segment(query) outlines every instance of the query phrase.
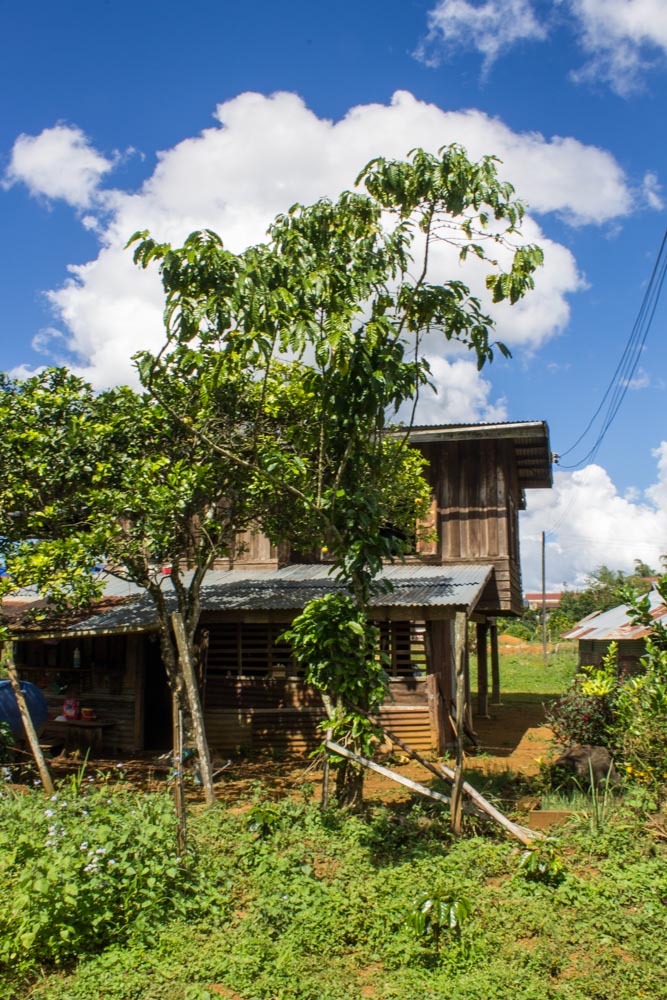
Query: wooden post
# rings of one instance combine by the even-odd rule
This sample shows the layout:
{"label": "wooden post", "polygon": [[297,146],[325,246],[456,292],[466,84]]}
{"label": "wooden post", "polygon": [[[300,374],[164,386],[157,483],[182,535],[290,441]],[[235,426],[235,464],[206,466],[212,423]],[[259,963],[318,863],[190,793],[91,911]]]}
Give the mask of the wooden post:
{"label": "wooden post", "polygon": [[499,654],[498,639],[498,627],[495,621],[490,624],[491,654],[491,672],[492,682],[491,705],[501,705],[500,676]]}
{"label": "wooden post", "polygon": [[478,623],[476,628],[477,644],[477,669],[478,691],[478,714],[484,717],[488,717],[488,681],[487,648],[488,628],[485,623]]}
{"label": "wooden post", "polygon": [[442,756],[446,749],[446,710],[440,690],[440,685],[438,675],[428,673],[425,679],[430,723],[432,748],[438,756]]}
{"label": "wooden post", "polygon": [[179,655],[179,659],[184,680],[190,709],[193,732],[198,753],[203,788],[207,804],[212,805],[216,800],[213,786],[212,769],[208,744],[206,737],[200,698],[194,668],[188,647],[182,615],[178,612],[174,612],[171,616]]}
{"label": "wooden post", "polygon": [[[329,801],[330,764],[329,754],[325,752],[325,758],[323,767],[322,786],[321,809],[324,810],[328,807]],[[326,741],[328,742],[332,741],[333,731],[332,727],[328,727],[326,735]]]}
{"label": "wooden post", "polygon": [[183,719],[182,712],[177,695],[172,693],[173,762],[174,771],[173,784],[173,793],[175,810],[177,821],[177,838],[179,854],[184,855],[187,849],[186,806],[184,786],[183,763]]}
{"label": "wooden post", "polygon": [[460,834],[461,826],[463,770],[463,747],[465,714],[467,623],[467,617],[465,612],[457,612],[455,619],[455,644],[456,708],[456,758],[455,777],[452,790],[451,805],[451,828],[455,835]]}
{"label": "wooden post", "polygon": [[55,790],[52,779],[39,743],[38,737],[29,712],[14,661],[11,642],[6,640],[3,644],[2,656],[17,704],[28,743],[38,768],[44,791],[48,796],[52,796]]}

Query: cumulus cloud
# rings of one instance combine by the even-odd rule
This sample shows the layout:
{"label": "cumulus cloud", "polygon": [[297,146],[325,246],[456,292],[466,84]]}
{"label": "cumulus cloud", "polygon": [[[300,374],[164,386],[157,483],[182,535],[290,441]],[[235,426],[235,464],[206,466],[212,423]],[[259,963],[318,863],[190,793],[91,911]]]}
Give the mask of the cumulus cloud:
{"label": "cumulus cloud", "polygon": [[478,50],[484,57],[484,70],[488,71],[495,60],[505,51],[526,40],[543,40],[547,33],[546,28],[537,19],[530,0],[488,0],[482,3],[474,3],[467,0],[441,0],[428,14],[429,34],[414,54],[429,65],[437,65],[440,61],[442,47],[445,51],[459,47]]}
{"label": "cumulus cloud", "polygon": [[[430,364],[434,383],[437,387],[437,393],[432,393],[427,389],[422,390],[418,411],[418,421],[424,423],[457,423],[494,422],[507,420],[506,399],[491,400],[492,386],[488,379],[480,375],[474,363],[461,358],[451,361],[433,355],[430,359]],[[409,419],[409,412],[401,415],[404,419]]]}
{"label": "cumulus cloud", "polygon": [[6,188],[18,183],[25,184],[32,195],[52,200],[61,199],[77,209],[84,209],[90,207],[98,191],[100,181],[114,166],[115,159],[108,159],[94,149],[89,140],[79,127],[59,124],[46,129],[36,136],[21,134],[14,143],[9,164],[3,182]]}
{"label": "cumulus cloud", "polygon": [[[97,387],[133,377],[129,357],[137,349],[158,347],[162,340],[162,298],[156,271],[138,272],[123,245],[136,229],[149,229],[158,239],[181,243],[191,230],[208,226],[221,234],[227,246],[236,251],[262,239],[273,216],[296,201],[309,202],[326,195],[333,197],[350,185],[362,165],[375,155],[402,156],[415,145],[434,150],[454,140],[463,144],[474,159],[492,151],[503,161],[499,168],[503,179],[511,179],[530,208],[524,227],[526,240],[539,242],[545,248],[545,266],[537,275],[535,291],[516,307],[494,306],[499,338],[511,345],[534,348],[564,328],[569,314],[568,297],[584,284],[568,248],[546,237],[536,216],[554,212],[574,225],[607,224],[631,211],[634,199],[622,169],[607,151],[564,137],[547,138],[537,133],[515,133],[499,120],[476,110],[449,112],[399,91],[390,103],[355,106],[337,123],[318,118],[296,94],[243,94],[217,107],[215,125],[159,154],[155,171],[136,193],[102,188],[101,182],[110,165],[78,130],[69,133],[68,149],[81,150],[99,165],[68,199],[76,207],[86,200],[85,226],[95,226],[101,249],[96,259],[71,267],[67,282],[48,293],[60,326],[67,333],[70,363]],[[475,292],[488,300],[480,268],[472,259],[465,272],[444,247],[433,254],[434,275],[455,273],[469,281]],[[58,189],[41,180],[39,190],[54,197]],[[50,138],[53,129],[33,138],[38,147]]]}
{"label": "cumulus cloud", "polygon": [[621,495],[605,470],[596,464],[572,473],[556,472],[554,486],[551,491],[529,490],[527,497],[527,510],[521,516],[521,547],[524,589],[541,589],[541,531],[547,531],[546,560],[547,590],[558,590],[564,582],[573,587],[581,587],[591,571],[604,564],[613,569],[631,572],[638,557],[655,568],[660,568],[660,556],[667,551],[667,441],[653,452],[657,465],[656,482],[642,494],[632,489]]}
{"label": "cumulus cloud", "polygon": [[662,0],[570,0],[571,11],[582,30],[580,42],[584,50],[590,54],[590,60],[575,75],[575,79],[604,81],[619,95],[625,95],[641,87],[644,72],[659,60],[663,65],[667,54],[667,8]]}
{"label": "cumulus cloud", "polygon": [[442,56],[456,48],[474,49],[483,56],[483,71],[487,72],[497,58],[518,44],[528,41],[545,41],[555,23],[567,20],[576,34],[577,42],[588,58],[585,64],[571,74],[574,80],[602,82],[621,95],[626,95],[641,87],[645,71],[660,63],[664,64],[667,53],[667,8],[663,0],[552,0],[551,5],[539,4],[542,14],[539,18],[534,0],[485,0],[479,3],[468,0],[439,0],[428,14],[428,35],[416,53],[417,57],[434,66]]}

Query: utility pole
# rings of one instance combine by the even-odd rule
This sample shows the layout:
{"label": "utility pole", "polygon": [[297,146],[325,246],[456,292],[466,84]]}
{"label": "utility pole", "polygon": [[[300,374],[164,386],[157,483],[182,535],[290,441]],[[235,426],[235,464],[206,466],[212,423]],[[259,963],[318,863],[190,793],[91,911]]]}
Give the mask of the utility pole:
{"label": "utility pole", "polygon": [[548,666],[547,646],[546,611],[546,595],[545,591],[546,575],[546,563],[545,556],[546,552],[545,537],[545,532],[541,532],[541,557],[542,579],[542,635],[543,657],[544,668]]}

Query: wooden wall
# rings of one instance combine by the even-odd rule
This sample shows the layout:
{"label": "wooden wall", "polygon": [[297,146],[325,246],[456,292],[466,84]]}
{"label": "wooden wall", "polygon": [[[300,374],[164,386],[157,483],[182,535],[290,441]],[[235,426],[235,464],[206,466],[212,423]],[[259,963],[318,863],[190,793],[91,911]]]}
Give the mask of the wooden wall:
{"label": "wooden wall", "polygon": [[518,539],[518,513],[522,500],[517,478],[513,442],[506,440],[489,440],[429,443],[418,446],[430,463],[427,472],[437,506],[437,526],[438,543],[435,552],[426,548],[420,553],[431,563],[491,563],[496,570],[498,605],[484,610],[521,613],[522,605]]}

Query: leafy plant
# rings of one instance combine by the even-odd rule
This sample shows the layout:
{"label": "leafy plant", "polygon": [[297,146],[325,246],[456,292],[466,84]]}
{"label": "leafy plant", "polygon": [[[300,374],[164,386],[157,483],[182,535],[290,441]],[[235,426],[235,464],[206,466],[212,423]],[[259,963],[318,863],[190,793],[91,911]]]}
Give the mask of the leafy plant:
{"label": "leafy plant", "polygon": [[564,879],[565,867],[557,841],[552,838],[537,840],[522,852],[519,861],[518,870],[529,882],[537,882],[552,886],[556,886]]}
{"label": "leafy plant", "polygon": [[418,937],[427,939],[434,944],[436,951],[440,949],[442,937],[447,934],[460,939],[462,926],[469,920],[473,908],[468,898],[446,891],[423,892],[415,898],[412,909],[406,920],[406,924]]}
{"label": "leafy plant", "polygon": [[[177,854],[171,805],[165,796],[139,794],[83,782],[81,773],[62,785],[49,801],[37,793],[4,799],[0,819],[0,964],[63,963],[78,954],[100,950],[133,934],[150,938],[153,925],[169,915],[187,915],[195,899],[195,882],[183,858]],[[199,904],[206,909],[207,894],[200,885]]]}
{"label": "leafy plant", "polygon": [[5,764],[10,763],[13,759],[13,753],[14,739],[9,724],[0,720],[0,764]]}

